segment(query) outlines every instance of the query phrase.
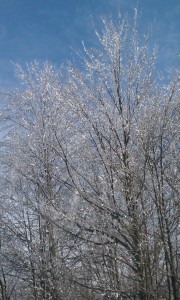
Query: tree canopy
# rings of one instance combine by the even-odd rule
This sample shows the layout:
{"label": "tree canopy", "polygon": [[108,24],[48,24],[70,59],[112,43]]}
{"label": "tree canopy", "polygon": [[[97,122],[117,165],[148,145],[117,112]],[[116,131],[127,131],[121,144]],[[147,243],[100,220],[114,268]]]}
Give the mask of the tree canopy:
{"label": "tree canopy", "polygon": [[24,87],[2,94],[1,119],[2,133],[0,158],[1,162],[0,229],[0,300],[63,300],[106,299],[157,300],[161,299],[178,300],[180,296],[180,201],[179,195],[180,172],[180,130],[179,71],[175,70],[169,74],[169,79],[159,75],[156,65],[156,51],[149,46],[150,35],[142,36],[138,33],[138,19],[135,11],[134,22],[120,16],[116,24],[111,20],[103,22],[103,29],[101,33],[95,32],[100,44],[97,49],[84,49],[83,70],[79,70],[69,63],[65,72],[57,69],[47,62],[41,67],[36,62],[29,65],[25,71],[18,65],[18,75]]}

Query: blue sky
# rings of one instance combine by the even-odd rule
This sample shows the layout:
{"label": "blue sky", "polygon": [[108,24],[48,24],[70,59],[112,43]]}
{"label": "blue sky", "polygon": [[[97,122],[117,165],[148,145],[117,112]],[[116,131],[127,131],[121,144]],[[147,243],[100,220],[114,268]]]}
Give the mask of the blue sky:
{"label": "blue sky", "polygon": [[58,66],[69,60],[76,59],[75,52],[82,48],[82,40],[88,46],[96,46],[96,41],[94,37],[92,19],[98,28],[100,25],[100,16],[108,17],[108,15],[117,16],[118,11],[125,12],[132,14],[134,7],[138,6],[141,13],[140,26],[140,30],[144,31],[152,23],[154,29],[153,38],[153,42],[159,46],[159,67],[167,69],[171,66],[180,66],[180,0],[85,0],[0,0],[0,88],[13,87],[18,83],[15,79],[13,62],[23,64],[34,60],[43,61],[47,60]]}

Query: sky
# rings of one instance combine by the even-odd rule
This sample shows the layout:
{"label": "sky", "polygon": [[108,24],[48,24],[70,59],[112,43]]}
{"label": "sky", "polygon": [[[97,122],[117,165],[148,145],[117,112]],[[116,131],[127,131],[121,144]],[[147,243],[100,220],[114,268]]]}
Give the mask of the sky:
{"label": "sky", "polygon": [[12,88],[17,85],[17,81],[15,77],[15,64],[18,63],[24,65],[35,60],[42,62],[47,60],[58,67],[70,60],[78,60],[77,52],[82,50],[82,40],[87,47],[97,47],[98,45],[94,33],[94,26],[101,29],[101,17],[107,18],[110,16],[116,18],[119,12],[123,14],[127,13],[132,17],[135,7],[137,7],[141,15],[139,23],[139,28],[140,32],[146,32],[150,26],[153,28],[153,37],[152,41],[158,46],[158,66],[162,69],[167,69],[180,66],[180,0],[96,0],[0,0],[0,88]]}

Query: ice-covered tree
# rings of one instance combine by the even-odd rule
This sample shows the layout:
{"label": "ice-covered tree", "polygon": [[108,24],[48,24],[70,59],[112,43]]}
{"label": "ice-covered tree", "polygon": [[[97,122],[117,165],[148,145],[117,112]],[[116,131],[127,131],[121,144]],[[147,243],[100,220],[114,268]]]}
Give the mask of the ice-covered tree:
{"label": "ice-covered tree", "polygon": [[[3,187],[1,197],[3,212],[1,218],[2,229],[8,227],[8,235],[3,240],[2,255],[1,294],[5,293],[5,281],[11,278],[18,278],[12,297],[20,299],[122,299],[159,300],[161,296],[169,300],[178,300],[180,291],[179,274],[180,237],[179,226],[179,75],[177,71],[170,81],[159,79],[156,67],[156,52],[149,44],[149,35],[140,36],[138,32],[138,15],[135,10],[134,21],[120,16],[116,24],[111,19],[103,22],[102,32],[96,34],[99,41],[99,48],[88,50],[84,45],[83,70],[78,70],[68,65],[65,78],[47,63],[41,68],[37,63],[31,64],[25,72],[19,67],[18,74],[24,86],[7,96],[1,112],[1,119],[6,124],[4,137],[1,147],[1,183]],[[6,252],[8,244],[11,251]],[[7,260],[7,268],[3,266]]]}

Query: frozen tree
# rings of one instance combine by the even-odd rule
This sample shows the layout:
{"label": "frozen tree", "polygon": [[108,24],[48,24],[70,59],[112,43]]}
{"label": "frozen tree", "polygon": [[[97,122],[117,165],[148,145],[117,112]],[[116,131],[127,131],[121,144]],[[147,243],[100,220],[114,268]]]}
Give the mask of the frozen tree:
{"label": "frozen tree", "polygon": [[[70,106],[76,116],[75,126],[81,137],[81,144],[83,149],[72,159],[66,152],[65,157],[69,174],[78,192],[81,205],[83,220],[79,221],[80,217],[78,213],[75,225],[81,229],[81,238],[86,240],[89,244],[86,255],[90,267],[87,273],[87,279],[91,273],[89,283],[83,273],[80,283],[90,284],[92,288],[119,299],[123,297],[143,299],[159,299],[160,295],[169,293],[169,299],[178,299],[179,282],[177,275],[177,255],[179,246],[177,237],[179,225],[179,219],[177,207],[178,194],[171,188],[174,197],[170,196],[168,185],[177,182],[175,167],[178,155],[178,133],[179,116],[177,96],[179,91],[178,76],[167,88],[163,88],[155,73],[155,52],[151,54],[148,45],[149,36],[144,36],[144,42],[140,41],[137,31],[137,13],[132,27],[126,19],[120,19],[117,28],[112,21],[104,23],[104,29],[102,34],[96,33],[100,42],[99,50],[89,50],[85,49],[86,55],[84,59],[86,70],[83,74],[72,68],[69,69],[69,85],[67,91],[71,100]],[[152,162],[142,148],[142,140],[145,133],[148,146],[154,148],[155,156],[153,163],[155,169],[151,169]],[[163,172],[164,153],[164,143],[168,144],[167,161],[168,174],[174,177],[168,176],[169,184],[165,182]],[[165,205],[163,198],[165,194],[168,199]],[[169,108],[169,102],[175,103]],[[167,276],[167,284],[163,283]],[[161,140],[164,135],[165,141]],[[91,246],[93,250],[89,253]],[[175,247],[173,251],[173,242]]]}
{"label": "frozen tree", "polygon": [[83,70],[78,70],[69,65],[66,74],[66,80],[50,65],[46,63],[41,69],[37,63],[31,64],[25,72],[18,66],[18,72],[20,79],[24,86],[7,96],[4,106],[1,110],[1,118],[6,125],[4,138],[1,147],[1,184],[3,188],[1,194],[1,204],[3,211],[1,218],[1,230],[7,229],[1,245],[1,266],[0,281],[2,298],[46,300],[69,299],[106,299],[159,300],[161,296],[169,300],[179,300],[180,289],[179,266],[180,248],[179,199],[179,78],[178,72],[169,80],[160,80],[156,71],[156,51],[149,46],[149,35],[138,36],[138,15],[135,10],[134,22],[120,16],[116,25],[112,20],[103,22],[102,33],[95,32],[100,44],[97,49],[88,50],[84,45]]}
{"label": "frozen tree", "polygon": [[61,223],[61,216],[59,213],[57,221],[57,210],[60,206],[64,211],[67,209],[70,195],[70,190],[66,191],[69,179],[64,163],[55,146],[57,135],[59,140],[66,144],[66,140],[68,135],[68,126],[69,120],[59,79],[60,75],[55,72],[50,65],[46,64],[42,72],[36,63],[29,67],[28,72],[23,72],[20,67],[18,73],[25,87],[22,91],[18,90],[7,100],[9,104],[8,108],[4,112],[9,129],[2,150],[2,162],[4,166],[4,170],[8,176],[6,183],[5,196],[6,200],[13,211],[9,213],[6,225],[10,227],[10,231],[15,234],[18,245],[16,251],[19,258],[24,261],[25,275],[29,284],[26,288],[32,290],[34,299],[59,299],[64,292],[66,296],[68,288],[62,285],[65,275],[63,270],[65,267],[64,261],[68,254],[67,246],[64,245],[65,239],[70,247],[70,243],[62,232],[58,229]]}
{"label": "frozen tree", "polygon": [[153,215],[156,223],[155,224],[159,231],[158,233],[162,246],[159,250],[159,252],[161,259],[159,268],[162,269],[160,273],[166,274],[166,294],[169,294],[168,299],[172,299],[172,294],[174,299],[179,299],[179,280],[178,276],[179,268],[179,251],[180,247],[179,234],[179,165],[179,112],[179,74],[177,73],[175,77],[160,97],[154,99],[151,106],[148,110],[143,121],[144,124],[140,134],[140,139],[142,146],[142,151],[147,162],[146,171],[147,182],[146,187],[147,191],[151,198],[154,212]]}

